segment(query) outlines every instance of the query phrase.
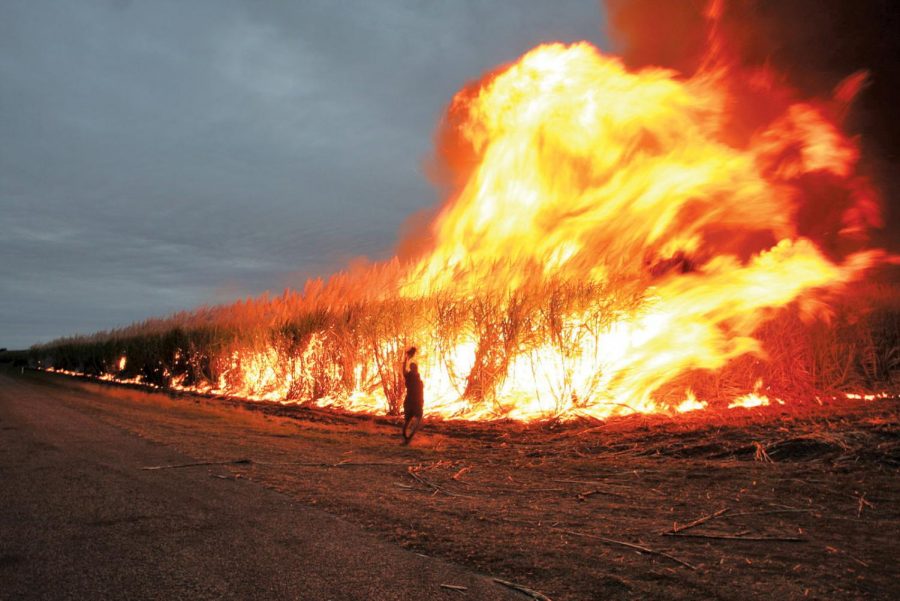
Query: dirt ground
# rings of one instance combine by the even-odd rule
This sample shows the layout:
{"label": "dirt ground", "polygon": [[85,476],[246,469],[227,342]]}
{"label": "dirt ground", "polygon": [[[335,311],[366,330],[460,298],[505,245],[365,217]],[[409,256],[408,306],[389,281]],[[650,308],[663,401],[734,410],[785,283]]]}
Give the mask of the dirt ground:
{"label": "dirt ground", "polygon": [[[900,479],[900,404],[895,400],[843,401],[788,414],[783,407],[732,411],[723,416],[635,417],[593,423],[487,424],[428,421],[409,447],[400,445],[399,422],[394,418],[348,415],[315,409],[149,392],[35,372],[22,376],[45,385],[47,394],[144,438],[173,447],[203,462],[228,462],[228,478],[246,478],[344,518],[402,546],[526,586],[555,601],[605,599],[900,599]],[[211,469],[201,465],[177,469]]]}

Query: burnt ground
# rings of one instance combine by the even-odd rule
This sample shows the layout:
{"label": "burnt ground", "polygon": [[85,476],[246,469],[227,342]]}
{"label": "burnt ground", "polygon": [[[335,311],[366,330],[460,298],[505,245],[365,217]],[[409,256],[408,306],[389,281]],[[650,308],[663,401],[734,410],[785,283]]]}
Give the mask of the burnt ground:
{"label": "burnt ground", "polygon": [[428,421],[409,448],[400,445],[398,421],[392,418],[349,415],[315,409],[168,394],[97,384],[52,374],[28,373],[21,377],[58,403],[196,459],[224,465],[171,468],[208,471],[210,478],[253,481],[353,523],[389,542],[532,588],[555,601],[605,599],[900,599],[900,479],[900,404],[893,400],[835,402],[786,414],[783,407],[730,411],[727,415],[623,418],[602,423],[486,424]]}

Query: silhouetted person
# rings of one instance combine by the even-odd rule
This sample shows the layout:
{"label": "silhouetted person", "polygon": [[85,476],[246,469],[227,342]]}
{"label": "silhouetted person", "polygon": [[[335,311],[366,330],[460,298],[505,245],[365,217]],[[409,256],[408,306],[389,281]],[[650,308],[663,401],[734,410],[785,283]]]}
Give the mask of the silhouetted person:
{"label": "silhouetted person", "polygon": [[406,390],[406,395],[404,401],[404,418],[403,435],[405,444],[409,443],[420,424],[423,417],[424,405],[424,385],[419,373],[417,363],[411,361],[417,350],[414,346],[406,351],[406,360],[404,366],[404,378]]}

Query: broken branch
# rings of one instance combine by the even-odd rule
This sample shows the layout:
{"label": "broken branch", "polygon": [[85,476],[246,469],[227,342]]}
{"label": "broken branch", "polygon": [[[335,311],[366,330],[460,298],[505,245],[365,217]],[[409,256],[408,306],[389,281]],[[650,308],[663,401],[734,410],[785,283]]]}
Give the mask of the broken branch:
{"label": "broken branch", "polygon": [[250,464],[254,462],[250,459],[235,459],[237,460],[219,461],[210,461],[156,466],[146,466],[139,469],[145,470],[151,470],[174,469],[199,466],[222,465],[235,465]]}
{"label": "broken branch", "polygon": [[523,593],[538,601],[552,601],[550,598],[539,592],[524,586],[512,582],[497,578],[493,578],[493,581],[504,586]]}
{"label": "broken branch", "polygon": [[727,512],[729,508],[723,508],[723,509],[702,517],[682,526],[678,526],[676,522],[673,526],[671,533],[677,533],[695,527],[720,516]]}
{"label": "broken branch", "polygon": [[414,469],[410,467],[407,472],[414,480],[432,489],[434,493],[441,492],[449,496],[458,497],[471,498],[471,496],[452,492],[445,489],[417,474]]}
{"label": "broken branch", "polygon": [[556,528],[551,529],[571,535],[589,538],[612,544],[618,545],[634,549],[643,553],[664,557],[669,559],[692,570],[697,570],[695,566],[667,553],[648,548],[644,546],[608,538],[596,535],[569,530]]}
{"label": "broken branch", "polygon": [[806,538],[792,537],[741,536],[735,535],[726,535],[704,534],[692,533],[670,532],[664,532],[663,536],[690,538],[719,539],[724,540],[759,541],[801,542],[807,542]]}

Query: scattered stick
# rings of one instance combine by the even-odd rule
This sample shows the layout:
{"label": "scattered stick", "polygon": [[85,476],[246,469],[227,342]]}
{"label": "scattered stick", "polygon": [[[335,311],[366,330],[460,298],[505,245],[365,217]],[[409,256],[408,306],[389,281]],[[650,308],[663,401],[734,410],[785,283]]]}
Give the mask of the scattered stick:
{"label": "scattered stick", "polygon": [[769,463],[774,463],[766,451],[765,447],[761,443],[753,441],[753,444],[755,448],[754,460],[758,462]]}
{"label": "scattered stick", "polygon": [[864,507],[868,507],[875,510],[875,505],[869,501],[865,497],[865,493],[864,493],[858,497],[858,510],[857,517],[861,517]]}
{"label": "scattered stick", "polygon": [[434,494],[441,492],[449,496],[456,497],[473,498],[469,495],[464,495],[452,492],[445,489],[419,475],[410,466],[406,472],[416,481],[432,489]]}
{"label": "scattered stick", "polygon": [[462,476],[466,473],[470,471],[471,471],[472,467],[470,466],[466,466],[468,467],[463,467],[452,476],[450,477],[454,480],[459,481]]}
{"label": "scattered stick", "polygon": [[[624,492],[630,492],[634,490],[634,486],[630,484],[621,482],[600,481],[596,480],[591,481],[583,480],[559,479],[550,479],[551,482],[571,484],[581,484],[586,486],[603,487],[610,489],[618,489]],[[657,495],[663,496],[666,494],[656,488],[646,488],[643,492],[650,491]],[[616,494],[615,492],[609,491],[604,494]],[[597,491],[602,493],[604,491]]]}
{"label": "scattered stick", "polygon": [[808,539],[796,537],[777,537],[755,536],[723,535],[690,533],[672,532],[664,532],[663,536],[690,538],[749,541],[754,541],[758,542],[763,541],[792,542],[807,542]]}
{"label": "scattered stick", "polygon": [[671,536],[692,528],[717,518],[724,516],[731,518],[734,517],[752,515],[762,515],[788,513],[809,513],[813,511],[812,509],[791,508],[768,510],[748,511],[730,513],[727,507],[714,513],[702,517],[687,524],[680,526],[676,523],[670,531],[664,532],[661,534]]}
{"label": "scattered stick", "polygon": [[347,460],[343,460],[335,463],[321,462],[256,462],[257,465],[274,466],[290,466],[313,467],[325,467],[329,468],[336,467],[378,466],[384,466],[382,465],[393,466],[406,465],[406,462],[355,462]]}
{"label": "scattered stick", "polygon": [[762,515],[786,513],[811,513],[813,509],[803,509],[788,508],[784,509],[767,510],[753,511],[748,511],[732,513],[728,513],[728,517],[733,517],[751,515]]}
{"label": "scattered stick", "polygon": [[444,490],[441,487],[422,477],[417,474],[410,468],[407,472],[413,479],[422,484],[432,489],[435,493]]}
{"label": "scattered stick", "polygon": [[607,425],[605,424],[603,425],[585,429],[575,433],[575,436],[578,437],[598,431],[605,429]]}
{"label": "scattered stick", "polygon": [[492,493],[501,493],[514,495],[535,493],[542,492],[564,492],[568,490],[564,488],[533,488],[529,487],[511,488],[491,487],[490,489]]}
{"label": "scattered stick", "polygon": [[468,587],[456,585],[448,584],[440,584],[440,587],[446,589],[456,591],[464,595],[468,588]]}
{"label": "scattered stick", "polygon": [[199,462],[180,464],[142,467],[141,469],[146,470],[174,469],[188,467],[216,465],[247,465],[251,464],[263,466],[290,466],[313,467],[324,467],[328,468],[339,467],[374,466],[388,465],[392,466],[403,465],[407,465],[403,462],[355,462],[347,460],[343,460],[335,463],[321,462],[261,462],[248,459],[238,459],[234,460],[213,462]]}
{"label": "scattered stick", "polygon": [[606,486],[630,488],[627,484],[616,483],[604,481],[596,480],[589,480],[591,481],[584,480],[562,479],[552,479],[551,482],[564,483],[588,485],[601,485]]}
{"label": "scattered stick", "polygon": [[847,554],[849,558],[855,562],[856,562],[864,567],[868,568],[869,567],[869,563],[863,561],[851,555]]}
{"label": "scattered stick", "polygon": [[728,507],[697,519],[682,526],[678,526],[676,521],[670,533],[676,533],[693,528],[708,521],[716,518],[724,514],[728,511]]}
{"label": "scattered stick", "polygon": [[637,550],[643,553],[664,557],[669,559],[692,570],[697,570],[695,566],[665,552],[654,550],[644,546],[608,538],[596,535],[580,532],[557,528],[550,528],[554,530],[571,535],[584,537],[602,541],[609,544],[613,544]]}
{"label": "scattered stick", "polygon": [[618,493],[609,491],[605,491],[600,489],[594,489],[579,493],[578,493],[576,497],[578,501],[583,502],[589,497],[596,494],[606,495],[618,497],[621,497],[622,495]]}
{"label": "scattered stick", "polygon": [[178,464],[154,466],[146,466],[139,469],[144,470],[151,470],[174,469],[199,466],[224,465],[245,465],[254,463],[251,459],[235,459],[237,460],[219,461],[212,461]]}
{"label": "scattered stick", "polygon": [[507,587],[525,594],[537,601],[552,601],[550,598],[539,592],[524,586],[512,582],[497,578],[493,578],[493,581]]}

